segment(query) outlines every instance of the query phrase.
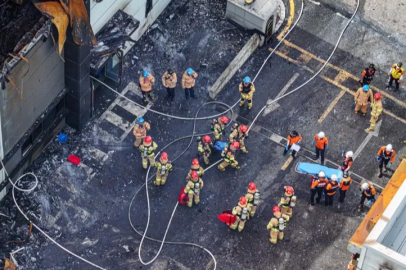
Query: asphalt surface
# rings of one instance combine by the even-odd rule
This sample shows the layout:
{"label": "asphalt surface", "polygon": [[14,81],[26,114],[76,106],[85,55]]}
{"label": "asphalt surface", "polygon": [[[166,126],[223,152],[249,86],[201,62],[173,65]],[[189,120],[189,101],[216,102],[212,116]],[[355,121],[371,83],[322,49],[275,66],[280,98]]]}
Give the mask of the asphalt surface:
{"label": "asphalt surface", "polygon": [[[346,248],[347,242],[366,213],[357,213],[360,196],[356,182],[352,185],[343,204],[338,204],[336,196],[334,207],[309,204],[309,177],[295,172],[297,162],[310,162],[304,151],[284,170],[280,170],[289,156],[282,156],[283,148],[275,137],[288,135],[293,128],[303,135],[302,147],[312,151],[311,140],[316,133],[323,130],[331,143],[325,158],[336,163],[341,163],[341,150],[356,150],[367,136],[368,119],[354,114],[353,96],[345,93],[321,124],[317,121],[341,90],[318,77],[302,89],[278,102],[279,107],[265,116],[259,117],[246,143],[249,153],[236,155],[242,168],[238,171],[228,167],[224,173],[212,167],[203,177],[205,184],[201,194],[201,204],[192,208],[178,206],[166,240],[193,242],[210,250],[217,259],[217,269],[344,269],[351,257]],[[131,131],[122,141],[114,141],[124,133],[115,126],[98,120],[114,101],[115,95],[104,87],[97,91],[96,117],[82,133],[78,134],[68,128],[64,131],[69,135],[68,145],[53,142],[30,169],[40,176],[41,184],[35,192],[27,196],[18,195],[19,204],[27,211],[32,210],[36,221],[63,245],[93,262],[110,269],[212,269],[211,257],[201,249],[182,246],[165,245],[159,258],[150,266],[142,266],[138,259],[140,237],[133,232],[128,222],[128,206],[133,194],[145,183],[145,172],[142,168],[140,154],[134,147]],[[211,5],[201,1],[190,1],[183,13],[182,3],[173,4],[160,18],[158,26],[145,36],[126,58],[125,85],[138,79],[137,71],[145,67],[150,68],[157,79],[156,100],[151,108],[184,117],[193,117],[200,106],[209,100],[207,91],[250,36],[234,29],[226,35],[216,35],[211,32],[213,28],[233,28],[224,22],[220,11],[225,5],[216,6],[212,21],[206,20],[202,30],[187,34],[177,28],[186,19]],[[302,20],[287,40],[324,59],[328,57],[346,20],[325,7],[307,4]],[[257,78],[253,110],[235,108],[235,118],[242,123],[250,123],[269,99],[274,99],[295,74],[299,74],[288,90],[300,85],[313,75],[305,68],[275,54]],[[174,168],[164,189],[149,185],[151,211],[151,220],[147,235],[160,240],[163,236],[192,159],[196,156],[197,147],[194,141],[192,147],[180,158],[174,162]],[[383,123],[378,137],[372,137],[354,163],[353,172],[380,185],[385,185],[391,173],[380,179],[376,177],[378,167],[373,157],[380,146],[392,143],[396,151],[404,153],[402,130],[405,124],[388,115],[383,115]],[[24,251],[15,256],[24,269],[95,269],[67,255],[34,231]],[[245,230],[241,233],[231,230],[217,219],[218,214],[235,206],[251,181],[256,183],[262,197],[256,216],[246,224]],[[272,214],[272,207],[279,201],[284,185],[292,185],[299,200],[285,231],[285,239],[274,246],[269,243],[266,227]],[[167,91],[160,85],[160,76],[169,64],[179,73],[191,65],[202,75],[197,80],[197,100],[185,100],[181,88],[177,88],[176,100],[172,103],[163,99]],[[362,47],[353,46],[349,39],[372,30],[360,22],[355,22],[350,27],[332,60],[333,64],[357,76],[369,62],[353,55],[362,55]],[[176,120],[148,112],[143,116],[152,126],[150,134],[161,148],[172,141],[193,132],[193,122]],[[228,104],[233,104],[240,98],[236,87],[245,75],[254,77],[269,51],[265,45],[253,55],[215,99]],[[16,219],[16,224],[11,230],[12,220],[2,220],[2,228],[7,228],[7,241],[24,238],[29,226],[23,223],[9,199],[0,210]],[[138,230],[144,231],[147,218],[147,205],[145,191],[141,191],[137,196],[131,209],[132,221]],[[384,99],[384,108],[401,118],[406,118],[404,108],[389,99]],[[150,260],[159,248],[159,244],[146,241],[141,249],[144,260]],[[172,161],[190,142],[186,139],[165,149]],[[65,161],[69,153],[78,154],[91,171],[76,167]],[[220,113],[222,106],[209,105],[201,110],[200,117]],[[384,90],[386,68],[379,68],[374,84]],[[198,121],[196,133],[210,132],[210,120]],[[353,92],[358,88],[356,81],[348,79],[342,83]],[[112,110],[130,122],[136,119],[117,108]],[[111,134],[111,141],[104,142],[99,127]],[[3,246],[4,253],[22,245],[9,243]],[[322,75],[333,79],[338,71],[328,69]],[[139,104],[142,98],[130,92],[125,95]],[[301,54],[291,49],[287,54],[295,60]],[[388,93],[400,99],[404,98],[404,91]],[[89,147],[95,147],[106,155],[94,155]],[[207,43],[197,51],[195,46],[207,38]],[[221,156],[217,153],[211,159],[214,163]],[[196,27],[202,21],[193,18]],[[200,62],[208,63],[207,68],[201,67]],[[277,45],[275,39],[270,47]]]}

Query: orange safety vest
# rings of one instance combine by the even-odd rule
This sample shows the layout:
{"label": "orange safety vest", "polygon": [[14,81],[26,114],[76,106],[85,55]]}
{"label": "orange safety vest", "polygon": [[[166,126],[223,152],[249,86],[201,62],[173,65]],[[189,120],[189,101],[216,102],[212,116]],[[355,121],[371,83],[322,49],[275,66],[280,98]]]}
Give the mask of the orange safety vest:
{"label": "orange safety vest", "polygon": [[324,147],[328,145],[328,139],[325,137],[324,137],[321,139],[320,140],[317,133],[314,138],[315,142],[316,141],[315,145],[318,149],[322,149],[322,150],[326,148]]}
{"label": "orange safety vest", "polygon": [[391,161],[389,162],[393,163],[395,159],[395,150],[391,151],[386,151],[386,146],[382,146],[384,147],[381,147],[377,154],[377,155],[386,160],[391,159]]}
{"label": "orange safety vest", "polygon": [[347,177],[349,178],[343,178],[340,183],[340,187],[342,191],[344,191],[348,190],[350,185],[352,181],[351,177]]}
{"label": "orange safety vest", "polygon": [[326,194],[329,196],[331,196],[335,194],[336,192],[337,187],[338,189],[338,183],[337,181],[333,181],[327,185],[326,190]]}
{"label": "orange safety vest", "polygon": [[297,144],[298,142],[302,140],[302,136],[299,134],[298,136],[292,137],[289,135],[287,138],[287,139],[289,142],[289,146],[292,146],[293,144]]}

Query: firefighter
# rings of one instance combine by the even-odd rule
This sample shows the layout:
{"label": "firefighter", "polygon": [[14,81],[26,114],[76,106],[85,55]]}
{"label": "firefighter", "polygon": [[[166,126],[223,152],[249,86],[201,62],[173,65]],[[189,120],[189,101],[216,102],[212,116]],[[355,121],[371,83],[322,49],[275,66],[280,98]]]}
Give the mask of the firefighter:
{"label": "firefighter", "polygon": [[172,171],[172,165],[168,160],[168,154],[165,152],[163,152],[160,157],[159,161],[157,162],[155,162],[155,167],[157,168],[156,175],[156,179],[153,183],[153,184],[158,186],[163,185],[161,186],[165,185],[169,172]]}
{"label": "firefighter", "polygon": [[137,124],[134,126],[133,131],[133,135],[135,136],[135,140],[134,145],[138,149],[142,141],[147,135],[147,131],[151,130],[150,129],[150,124],[143,119],[145,118],[140,117],[139,119],[138,117]]}
{"label": "firefighter", "polygon": [[359,211],[363,210],[364,204],[365,199],[368,199],[368,204],[371,204],[376,201],[375,200],[376,190],[372,183],[368,182],[369,183],[365,183],[361,184],[360,189],[362,193],[361,198]]}
{"label": "firefighter", "polygon": [[155,80],[155,79],[148,71],[144,70],[143,70],[139,78],[139,85],[141,89],[144,103],[148,103],[147,99],[147,95],[152,100],[156,99],[155,98],[152,94],[152,85],[154,84]]}
{"label": "firefighter", "polygon": [[144,139],[143,143],[140,145],[139,150],[141,151],[142,159],[142,165],[144,169],[147,169],[148,167],[148,160],[151,167],[155,165],[155,154],[154,152],[158,146],[154,141],[153,141],[151,136],[146,136]]}
{"label": "firefighter", "polygon": [[228,117],[224,116],[222,116],[217,119],[213,119],[212,122],[211,128],[213,132],[215,139],[215,141],[221,141],[222,139],[222,137],[225,133],[225,128],[229,122],[229,121]]}
{"label": "firefighter", "polygon": [[367,132],[374,131],[376,124],[383,110],[383,107],[381,99],[381,95],[380,93],[376,93],[374,96],[374,98],[371,104],[371,110],[372,108],[370,122],[370,127],[367,129],[366,130]]}
{"label": "firefighter", "polygon": [[232,213],[232,214],[236,216],[236,219],[234,223],[230,225],[230,228],[234,230],[238,227],[238,231],[240,232],[244,229],[245,223],[249,214],[248,210],[247,201],[245,197],[240,197],[238,204],[238,205],[233,208]]}
{"label": "firefighter", "polygon": [[346,171],[347,173],[351,169],[353,162],[353,152],[351,151],[346,152],[346,154],[344,150],[342,152],[344,159],[343,163],[342,164],[342,172]]}
{"label": "firefighter", "polygon": [[361,86],[368,85],[370,84],[373,79],[374,75],[376,71],[374,64],[371,63],[367,69],[366,67],[362,73],[361,81],[360,79],[359,81],[361,85]]}
{"label": "firefighter", "polygon": [[292,216],[292,209],[295,205],[296,201],[296,196],[294,196],[294,191],[293,187],[289,186],[284,186],[285,193],[284,194],[281,198],[279,203],[278,205],[281,209],[282,214],[289,216],[290,219]]}
{"label": "firefighter", "polygon": [[[289,136],[288,134],[287,141],[288,141],[283,153],[284,157],[286,155],[289,150],[293,145],[294,144],[299,144],[302,139],[302,137],[297,131],[293,130],[290,134]],[[294,150],[292,150],[292,154],[291,154],[293,158],[295,157],[296,153],[296,151]]]}
{"label": "firefighter", "polygon": [[175,72],[171,69],[168,69],[163,75],[162,77],[162,81],[163,85],[166,89],[167,90],[167,94],[166,99],[171,99],[169,100],[173,101],[175,97],[175,91],[177,80],[177,76]]}
{"label": "firefighter", "polygon": [[318,132],[320,133],[316,134],[312,143],[312,146],[315,146],[316,158],[315,156],[314,160],[318,160],[320,154],[321,158],[321,164],[324,165],[324,158],[325,150],[327,150],[329,146],[328,145],[328,140],[326,136],[325,138],[325,133],[323,132]]}
{"label": "firefighter", "polygon": [[195,99],[196,98],[194,92],[195,80],[198,76],[198,75],[192,68],[188,68],[183,74],[182,79],[182,87],[184,90],[186,99],[189,99],[189,96]]}
{"label": "firefighter", "polygon": [[388,74],[389,76],[389,78],[387,88],[392,87],[393,80],[394,82],[395,80],[396,90],[393,91],[398,91],[400,82],[403,80],[404,71],[403,64],[400,62],[394,64]]}
{"label": "firefighter", "polygon": [[218,165],[218,169],[221,171],[225,171],[225,168],[230,165],[232,166],[230,167],[237,169],[238,171],[241,167],[238,165],[238,161],[235,160],[235,156],[240,146],[238,142],[234,142],[225,147],[221,154],[224,160]]}
{"label": "firefighter", "polygon": [[337,175],[333,174],[331,176],[331,181],[326,185],[325,192],[325,206],[332,206],[333,204],[333,202],[334,196],[337,190],[338,187],[339,189],[338,179]]}
{"label": "firefighter", "polygon": [[256,187],[255,183],[251,182],[250,184],[249,182],[247,193],[245,196],[246,199],[248,203],[248,207],[249,213],[248,218],[250,217],[254,217],[256,210],[258,203],[259,205],[259,200],[260,194]]}
{"label": "firefighter", "polygon": [[245,125],[240,125],[239,127],[234,129],[229,136],[229,140],[231,144],[232,143],[235,141],[238,141],[240,145],[240,149],[242,153],[248,153],[248,151],[247,151],[243,140],[248,138],[248,127]]}
{"label": "firefighter", "polygon": [[311,205],[314,205],[314,198],[317,192],[317,194],[316,202],[319,203],[320,203],[321,197],[325,187],[328,183],[328,181],[323,170],[318,173],[318,177],[312,176],[311,187],[311,200],[310,198]]}
{"label": "firefighter", "polygon": [[271,230],[270,235],[269,241],[274,244],[276,244],[278,240],[283,240],[284,234],[284,230],[288,220],[289,222],[289,216],[282,214],[279,207],[278,206],[274,206],[272,210],[273,210],[273,216],[267,226],[267,230]]}
{"label": "firefighter", "polygon": [[200,166],[199,162],[200,161],[196,158],[192,160],[192,163],[191,168],[187,175],[186,180],[190,180],[191,178],[191,174],[193,171],[197,172],[199,176],[203,176],[204,174],[204,169]]}
{"label": "firefighter", "polygon": [[346,194],[346,193],[349,188],[352,181],[351,177],[349,175],[348,171],[344,171],[343,174],[343,178],[340,183],[340,187],[339,194],[340,192],[339,201],[340,203],[344,202],[344,201]]}
{"label": "firefighter", "polygon": [[212,141],[209,135],[204,135],[202,139],[198,138],[198,150],[199,156],[203,156],[204,162],[207,165],[211,164],[210,163],[209,158],[211,154],[211,150],[213,147]]}
{"label": "firefighter", "polygon": [[192,171],[191,174],[190,180],[188,180],[187,184],[184,190],[184,194],[188,194],[188,199],[187,206],[192,208],[193,200],[196,205],[200,202],[200,192],[203,187],[204,184],[202,179],[201,179],[196,171]]}
{"label": "firefighter", "polygon": [[364,85],[363,87],[359,88],[354,97],[354,100],[356,104],[355,109],[355,114],[359,114],[357,113],[361,110],[363,116],[365,116],[367,111],[367,109],[369,102],[371,102],[373,98],[373,94],[371,89],[370,89],[369,85]]}
{"label": "firefighter", "polygon": [[[384,165],[385,167],[384,173],[385,172],[387,172],[387,166],[391,167],[395,159],[395,150],[393,150],[393,148],[391,144],[386,145],[388,146],[382,146],[379,150],[376,157],[378,162],[379,162],[379,168],[380,174],[379,172],[378,177],[381,178],[383,176],[382,171]],[[389,162],[389,166],[388,164]]]}
{"label": "firefighter", "polygon": [[252,103],[253,95],[256,90],[254,85],[251,81],[250,77],[246,76],[243,80],[244,81],[240,83],[239,88],[239,92],[241,93],[241,97],[239,105],[241,107],[243,107],[246,99],[248,102],[248,109],[251,110],[252,108]]}

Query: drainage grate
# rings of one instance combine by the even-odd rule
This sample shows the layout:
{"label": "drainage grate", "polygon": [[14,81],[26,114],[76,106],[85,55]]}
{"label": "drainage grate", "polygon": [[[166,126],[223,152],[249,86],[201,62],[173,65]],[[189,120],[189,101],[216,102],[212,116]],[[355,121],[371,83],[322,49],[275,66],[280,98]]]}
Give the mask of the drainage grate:
{"label": "drainage grate", "polygon": [[217,104],[215,108],[216,111],[222,113],[220,112],[225,112],[228,108],[222,105],[218,104]]}
{"label": "drainage grate", "polygon": [[350,174],[351,178],[355,181],[361,183],[363,180],[364,179],[354,174]]}
{"label": "drainage grate", "polygon": [[265,129],[261,127],[259,131],[259,133],[269,138],[272,134],[272,132],[269,132],[271,131]]}
{"label": "drainage grate", "polygon": [[328,167],[337,168],[338,166],[338,165],[330,161],[326,160],[325,165]]}
{"label": "drainage grate", "polygon": [[315,154],[307,150],[304,151],[304,156],[306,156],[313,159],[315,158]]}

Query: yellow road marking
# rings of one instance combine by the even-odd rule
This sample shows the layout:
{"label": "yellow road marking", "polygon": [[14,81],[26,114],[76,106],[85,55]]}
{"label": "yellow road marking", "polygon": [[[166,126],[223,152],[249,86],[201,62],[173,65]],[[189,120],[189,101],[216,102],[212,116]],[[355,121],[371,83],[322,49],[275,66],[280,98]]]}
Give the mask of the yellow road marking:
{"label": "yellow road marking", "polygon": [[306,54],[304,54],[302,53],[299,57],[299,61],[303,64],[307,64],[312,58],[312,57]]}
{"label": "yellow road marking", "polygon": [[289,1],[290,5],[290,12],[288,21],[286,27],[284,29],[277,37],[278,40],[282,39],[285,34],[289,31],[289,29],[293,22],[295,11],[295,7],[294,0],[291,0]]}
{"label": "yellow road marking", "polygon": [[281,170],[286,170],[286,169],[290,164],[293,160],[293,158],[291,155],[286,161],[281,168]]}

